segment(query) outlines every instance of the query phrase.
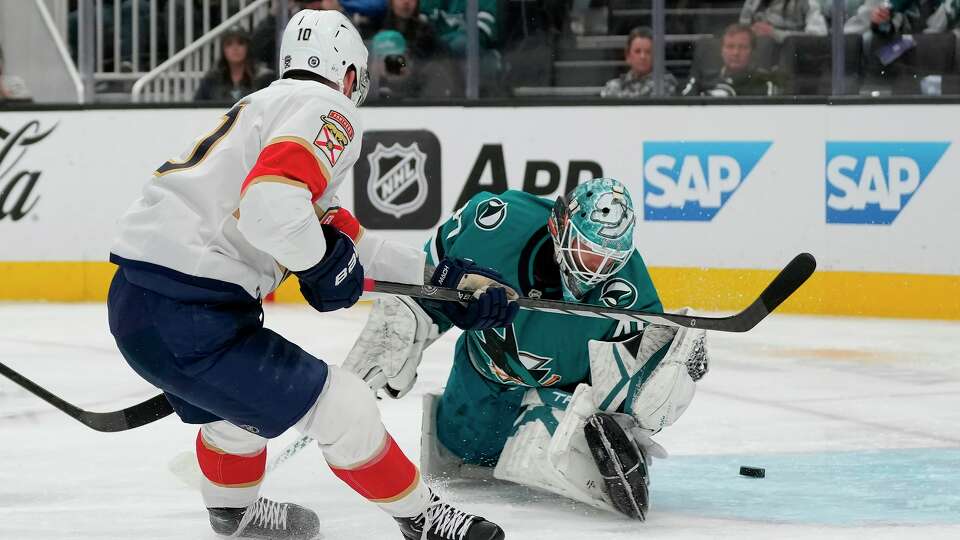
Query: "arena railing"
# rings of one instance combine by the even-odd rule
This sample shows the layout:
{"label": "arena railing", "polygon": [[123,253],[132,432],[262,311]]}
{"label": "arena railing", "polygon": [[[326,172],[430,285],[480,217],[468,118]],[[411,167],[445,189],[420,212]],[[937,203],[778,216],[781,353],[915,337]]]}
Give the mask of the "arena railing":
{"label": "arena railing", "polygon": [[[253,5],[262,9],[251,11],[255,23],[268,14],[267,2],[259,0],[238,0],[232,1],[192,0],[186,4],[173,0],[133,0],[125,2],[117,0],[108,6],[103,0],[76,0],[76,10],[71,10],[69,0],[53,0],[53,10],[56,26],[73,51],[85,84],[87,96],[92,98],[96,92],[99,101],[114,99],[124,101],[128,98],[131,85],[199,37],[205,35],[218,23]],[[199,55],[197,64],[190,67],[202,72],[210,68],[214,60],[208,55]]]}
{"label": "arena railing", "polygon": [[132,102],[177,102],[190,100],[196,91],[200,81],[216,60],[220,52],[219,39],[221,35],[237,25],[245,23],[251,31],[257,19],[257,14],[269,8],[269,0],[255,0],[248,5],[208,31],[149,72],[138,78],[131,91]]}

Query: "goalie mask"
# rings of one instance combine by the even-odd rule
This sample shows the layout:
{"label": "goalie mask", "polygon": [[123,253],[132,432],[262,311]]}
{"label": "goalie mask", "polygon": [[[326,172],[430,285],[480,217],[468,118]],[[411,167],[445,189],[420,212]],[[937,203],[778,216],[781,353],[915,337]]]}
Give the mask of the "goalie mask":
{"label": "goalie mask", "polygon": [[569,301],[579,301],[593,288],[619,272],[626,265],[634,251],[633,238],[635,219],[632,201],[626,189],[619,181],[609,178],[598,178],[581,184],[566,196],[558,197],[548,222],[548,229],[554,242],[555,254],[560,270],[564,297]]}

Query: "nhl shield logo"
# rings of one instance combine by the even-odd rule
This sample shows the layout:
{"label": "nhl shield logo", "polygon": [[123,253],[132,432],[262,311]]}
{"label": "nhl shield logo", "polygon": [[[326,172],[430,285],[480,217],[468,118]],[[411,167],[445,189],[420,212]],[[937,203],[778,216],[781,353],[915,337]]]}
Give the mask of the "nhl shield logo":
{"label": "nhl shield logo", "polygon": [[378,143],[373,151],[367,157],[369,164],[369,176],[367,180],[367,194],[372,205],[381,212],[392,215],[397,218],[415,212],[422,207],[428,196],[428,185],[425,172],[426,154],[420,150],[419,144],[415,142],[407,146],[396,143],[388,147]]}

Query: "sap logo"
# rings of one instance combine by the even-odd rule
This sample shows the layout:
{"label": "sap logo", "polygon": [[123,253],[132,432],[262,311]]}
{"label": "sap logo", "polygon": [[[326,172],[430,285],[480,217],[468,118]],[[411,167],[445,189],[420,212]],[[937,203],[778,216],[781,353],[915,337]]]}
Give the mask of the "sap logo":
{"label": "sap logo", "polygon": [[950,145],[946,142],[826,142],[826,223],[867,224],[890,225],[924,182]]}
{"label": "sap logo", "polygon": [[647,142],[642,146],[645,158],[644,169],[644,215],[647,220],[710,221],[743,183],[770,147],[772,142]]}

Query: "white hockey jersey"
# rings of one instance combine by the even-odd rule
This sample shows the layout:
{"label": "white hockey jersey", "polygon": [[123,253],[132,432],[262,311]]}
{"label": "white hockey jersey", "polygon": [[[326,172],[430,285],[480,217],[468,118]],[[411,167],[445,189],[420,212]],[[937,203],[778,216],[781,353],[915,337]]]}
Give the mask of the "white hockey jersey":
{"label": "white hockey jersey", "polygon": [[[286,272],[269,251],[256,248],[238,228],[239,210],[244,191],[256,183],[267,182],[293,185],[307,189],[321,222],[333,225],[353,238],[367,277],[422,285],[424,257],[420,249],[386,241],[366,233],[351,213],[339,207],[335,193],[359,157],[363,129],[355,105],[342,93],[313,81],[282,79],[236,103],[222,118],[215,130],[199,139],[185,155],[162,164],[147,183],[141,196],[119,220],[119,235],[112,248],[111,259],[122,265],[126,260],[157,265],[189,275],[239,284],[253,297],[261,297],[278,287]],[[273,236],[280,237],[296,225],[277,223]]]}

